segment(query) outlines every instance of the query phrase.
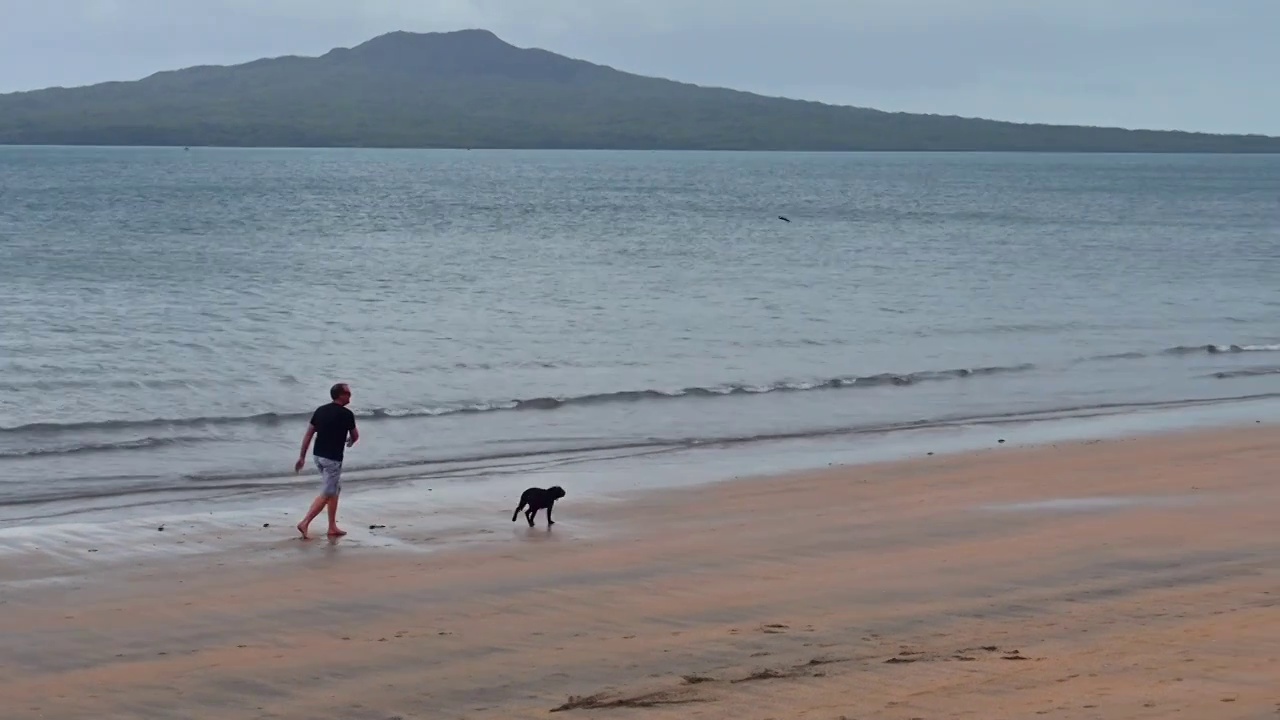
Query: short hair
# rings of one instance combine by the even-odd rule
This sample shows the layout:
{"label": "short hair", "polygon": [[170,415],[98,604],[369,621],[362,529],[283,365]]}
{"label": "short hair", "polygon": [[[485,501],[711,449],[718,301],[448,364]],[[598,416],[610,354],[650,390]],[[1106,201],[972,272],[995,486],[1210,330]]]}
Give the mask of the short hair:
{"label": "short hair", "polygon": [[331,399],[335,400],[345,394],[350,394],[346,383],[337,383],[332,385],[329,392]]}

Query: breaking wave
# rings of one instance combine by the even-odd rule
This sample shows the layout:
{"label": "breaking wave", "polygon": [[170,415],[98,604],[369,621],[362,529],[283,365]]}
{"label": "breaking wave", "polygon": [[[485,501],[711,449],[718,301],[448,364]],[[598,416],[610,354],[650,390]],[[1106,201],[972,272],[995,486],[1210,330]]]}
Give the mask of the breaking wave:
{"label": "breaking wave", "polygon": [[[646,389],[584,394],[573,396],[543,396],[502,401],[451,404],[403,409],[380,408],[355,412],[357,416],[367,420],[441,416],[501,411],[552,410],[568,406],[684,399],[701,399],[772,393],[899,386],[1020,372],[1034,369],[1032,364],[928,371],[901,374],[887,373],[864,376],[843,376],[811,381],[781,381],[768,384],[729,384],[668,390]],[[112,420],[70,423],[33,423],[0,429],[0,436],[51,436],[68,433],[76,433],[224,427],[229,426],[269,426],[308,419],[309,413],[282,413],[268,412],[242,416],[214,416],[136,420]],[[44,450],[0,451],[0,457],[144,448],[149,441],[159,445],[199,439],[198,438],[155,438],[124,443],[98,443],[69,448]]]}
{"label": "breaking wave", "polygon": [[[524,398],[428,404],[398,408],[377,408],[355,412],[366,422],[403,418],[423,418],[510,411],[544,411],[579,406],[683,400],[688,401],[767,394],[915,386],[919,384],[1021,373],[1038,368],[1035,364],[1022,364],[866,375],[847,375],[809,380],[782,380],[765,384],[731,383],[675,389],[633,389],[559,396],[533,396]],[[42,422],[0,428],[0,459],[147,449],[204,442],[211,439],[191,431],[242,426],[266,427],[306,421],[309,412],[286,413],[265,412],[242,415],[106,420],[68,423]],[[1270,344],[1225,344],[1179,345],[1155,352],[1121,352],[1081,358],[1075,362],[1120,361],[1162,356],[1280,352],[1280,343]],[[1280,367],[1227,369],[1208,376],[1221,379],[1278,374]],[[89,435],[68,442],[68,435]]]}

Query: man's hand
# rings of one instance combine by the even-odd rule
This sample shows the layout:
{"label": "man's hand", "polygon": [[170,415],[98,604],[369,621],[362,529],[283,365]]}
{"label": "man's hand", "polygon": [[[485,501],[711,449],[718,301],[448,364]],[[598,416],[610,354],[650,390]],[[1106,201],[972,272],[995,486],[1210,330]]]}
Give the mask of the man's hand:
{"label": "man's hand", "polygon": [[315,426],[309,423],[300,448],[300,453],[297,461],[295,465],[295,473],[300,472],[305,463],[306,455],[312,439],[316,432]]}

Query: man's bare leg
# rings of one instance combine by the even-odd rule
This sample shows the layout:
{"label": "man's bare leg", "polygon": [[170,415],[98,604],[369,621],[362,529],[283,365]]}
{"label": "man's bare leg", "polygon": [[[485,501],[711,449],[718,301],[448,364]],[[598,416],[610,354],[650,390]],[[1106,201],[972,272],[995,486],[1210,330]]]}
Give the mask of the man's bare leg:
{"label": "man's bare leg", "polygon": [[330,499],[321,495],[316,497],[303,520],[296,526],[301,535],[304,540],[309,539],[308,532],[309,526],[313,519],[320,513]]}
{"label": "man's bare leg", "polygon": [[348,533],[338,528],[336,521],[336,517],[338,505],[338,497],[337,495],[327,498],[329,525],[328,535],[333,537],[342,536]]}

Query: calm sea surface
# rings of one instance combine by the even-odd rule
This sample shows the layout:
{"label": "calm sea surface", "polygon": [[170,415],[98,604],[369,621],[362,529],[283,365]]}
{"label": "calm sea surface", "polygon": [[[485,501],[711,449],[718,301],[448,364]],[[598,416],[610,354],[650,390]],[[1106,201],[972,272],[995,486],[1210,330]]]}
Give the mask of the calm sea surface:
{"label": "calm sea surface", "polygon": [[468,483],[602,452],[632,457],[694,445],[795,435],[857,433],[1033,414],[1280,395],[1280,158],[1213,156],[803,154],[0,148],[0,525],[13,527],[85,510],[289,492],[304,504],[316,479],[290,471],[307,417],[334,381],[350,381],[364,439],[349,454],[347,483],[397,483],[434,474],[438,483]]}

